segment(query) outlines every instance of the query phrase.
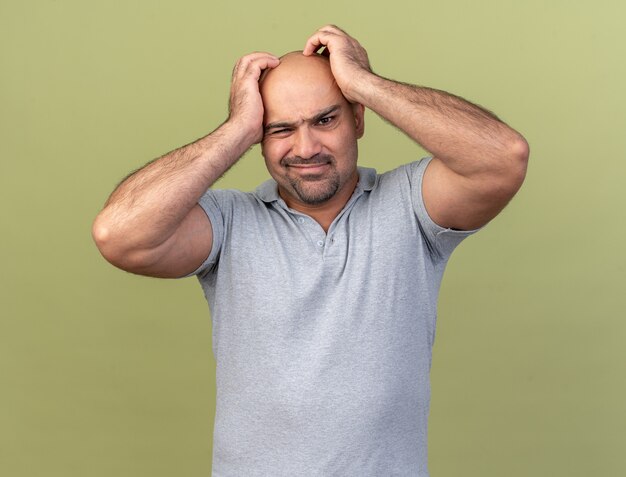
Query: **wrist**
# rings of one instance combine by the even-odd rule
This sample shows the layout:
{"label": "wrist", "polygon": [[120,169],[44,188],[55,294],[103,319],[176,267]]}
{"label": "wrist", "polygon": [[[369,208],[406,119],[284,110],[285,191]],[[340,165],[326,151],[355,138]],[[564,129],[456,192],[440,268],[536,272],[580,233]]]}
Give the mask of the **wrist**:
{"label": "wrist", "polygon": [[220,134],[229,139],[240,146],[242,154],[255,144],[259,142],[262,138],[262,125],[254,125],[249,121],[242,120],[235,117],[230,117],[219,127]]}
{"label": "wrist", "polygon": [[367,107],[370,107],[371,99],[369,99],[376,95],[376,90],[382,86],[384,79],[372,72],[364,69],[362,73],[352,79],[349,87],[344,95],[349,101],[362,104]]}

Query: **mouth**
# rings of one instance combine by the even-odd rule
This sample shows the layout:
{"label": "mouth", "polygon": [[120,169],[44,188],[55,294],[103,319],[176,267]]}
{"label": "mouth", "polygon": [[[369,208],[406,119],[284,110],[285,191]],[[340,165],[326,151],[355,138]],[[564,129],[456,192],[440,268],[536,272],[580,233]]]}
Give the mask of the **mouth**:
{"label": "mouth", "polygon": [[311,174],[315,174],[323,172],[326,168],[330,167],[330,163],[326,162],[321,163],[317,163],[295,164],[288,164],[287,167],[294,169],[301,173]]}
{"label": "mouth", "polygon": [[305,160],[298,156],[283,160],[283,164],[287,169],[295,171],[297,174],[307,176],[317,176],[325,173],[332,166],[333,160],[332,156],[325,154],[318,154]]}

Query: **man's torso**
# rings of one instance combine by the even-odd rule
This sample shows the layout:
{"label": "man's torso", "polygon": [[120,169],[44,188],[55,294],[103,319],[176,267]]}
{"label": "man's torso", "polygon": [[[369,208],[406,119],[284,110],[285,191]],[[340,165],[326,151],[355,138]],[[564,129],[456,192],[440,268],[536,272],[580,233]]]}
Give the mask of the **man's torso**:
{"label": "man's torso", "polygon": [[447,231],[432,223],[425,212],[419,191],[425,161],[421,164],[411,164],[377,177],[372,170],[360,169],[360,182],[352,198],[326,233],[312,218],[287,208],[267,182],[252,195],[231,191],[213,191],[203,204],[214,226],[217,247],[209,261],[215,262],[198,275],[212,310],[214,347],[217,364],[217,401],[214,450],[214,475],[426,475],[426,435],[430,393],[429,376],[439,285],[449,253],[467,233]]}

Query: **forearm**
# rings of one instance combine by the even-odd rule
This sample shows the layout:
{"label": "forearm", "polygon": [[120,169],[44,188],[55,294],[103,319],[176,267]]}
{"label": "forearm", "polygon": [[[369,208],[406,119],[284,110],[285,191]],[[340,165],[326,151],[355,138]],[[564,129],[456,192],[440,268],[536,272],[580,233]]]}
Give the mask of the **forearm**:
{"label": "forearm", "polygon": [[364,76],[362,81],[356,82],[352,94],[358,102],[369,108],[400,129],[434,156],[439,158],[451,169],[457,173],[467,177],[500,168],[508,158],[515,159],[517,155],[523,155],[526,144],[521,136],[488,111],[463,99],[443,91],[396,82],[369,73]]}
{"label": "forearm", "polygon": [[128,249],[149,249],[157,247],[171,236],[205,191],[217,181],[228,168],[238,160],[253,143],[254,139],[245,133],[244,129],[234,124],[226,122],[212,133],[188,145],[175,150],[152,162],[130,176],[114,190],[94,224],[94,236],[101,247],[124,247]]}

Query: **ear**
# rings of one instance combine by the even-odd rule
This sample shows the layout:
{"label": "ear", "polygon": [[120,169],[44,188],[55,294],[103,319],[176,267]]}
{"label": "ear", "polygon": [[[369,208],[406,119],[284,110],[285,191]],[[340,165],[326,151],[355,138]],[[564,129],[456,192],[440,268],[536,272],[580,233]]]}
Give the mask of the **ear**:
{"label": "ear", "polygon": [[357,139],[359,139],[363,136],[364,132],[364,105],[357,103],[352,103],[352,107],[355,120],[356,131]]}

